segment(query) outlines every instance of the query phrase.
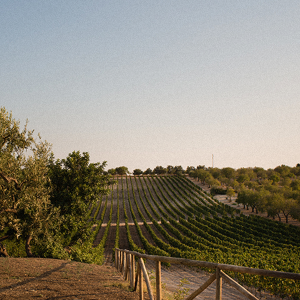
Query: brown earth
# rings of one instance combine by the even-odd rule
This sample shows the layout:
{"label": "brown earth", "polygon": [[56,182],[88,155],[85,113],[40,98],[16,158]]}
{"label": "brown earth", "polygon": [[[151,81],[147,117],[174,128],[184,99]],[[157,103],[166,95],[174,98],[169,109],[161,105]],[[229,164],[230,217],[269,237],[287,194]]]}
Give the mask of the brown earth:
{"label": "brown earth", "polygon": [[[130,290],[129,283],[123,280],[122,276],[112,265],[108,264],[100,266],[71,261],[37,258],[0,258],[0,300],[21,299],[65,299],[69,300],[92,299],[101,299],[105,300],[109,299],[122,300],[139,300],[138,293]],[[187,294],[189,294],[205,282],[211,275],[201,270],[194,268],[176,265],[172,265],[170,268],[162,267],[163,297],[164,300],[180,299],[175,297],[181,293],[180,290],[187,289]],[[238,300],[245,298],[233,288],[225,283],[223,283],[223,300]],[[215,299],[215,282],[210,287],[195,299],[209,300]],[[251,292],[259,299],[282,299],[263,292],[258,292],[254,289],[246,288]],[[147,267],[150,277],[155,273],[152,263],[148,262]],[[180,280],[184,280],[181,289],[180,287]],[[145,300],[149,299],[147,293],[145,293]]]}
{"label": "brown earth", "polygon": [[85,299],[103,299],[138,300],[138,293],[130,291],[129,284],[123,280],[120,274],[114,267],[107,265],[100,266],[71,261],[37,258],[0,258],[0,299],[6,300],[15,299],[70,299],[74,300]]}

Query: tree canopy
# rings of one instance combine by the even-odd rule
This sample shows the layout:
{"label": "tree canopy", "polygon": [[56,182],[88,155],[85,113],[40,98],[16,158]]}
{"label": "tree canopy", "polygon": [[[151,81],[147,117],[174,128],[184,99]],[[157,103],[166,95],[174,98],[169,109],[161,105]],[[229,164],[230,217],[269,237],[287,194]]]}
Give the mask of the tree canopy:
{"label": "tree canopy", "polygon": [[138,176],[143,174],[143,171],[140,169],[134,169],[133,174],[133,175],[137,175]]}
{"label": "tree canopy", "polygon": [[121,175],[125,175],[129,173],[129,172],[128,168],[124,166],[119,166],[121,167],[117,167],[116,170],[115,168],[116,174]]}
{"label": "tree canopy", "polygon": [[0,206],[0,230],[5,232],[0,241],[8,238],[17,237],[15,238],[23,237],[26,241],[26,251],[28,256],[32,255],[30,247],[30,242],[38,238],[39,234],[47,232],[50,221],[52,215],[50,197],[49,193],[51,189],[49,185],[48,170],[48,163],[50,156],[51,147],[46,141],[42,141],[40,137],[35,139],[32,131],[27,130],[27,122],[23,129],[20,128],[20,122],[13,119],[12,113],[7,112],[3,106],[0,110],[0,195],[1,199]]}
{"label": "tree canopy", "polygon": [[59,208],[62,216],[64,217],[64,232],[68,235],[72,235],[72,232],[79,232],[79,230],[85,228],[85,218],[86,212],[90,206],[94,204],[101,194],[107,194],[109,190],[108,186],[110,183],[110,175],[103,175],[106,162],[101,163],[90,163],[89,153],[85,152],[81,155],[79,151],[74,151],[65,159],[54,161],[53,156],[50,161],[49,166],[49,175],[51,183],[51,202],[54,206]]}

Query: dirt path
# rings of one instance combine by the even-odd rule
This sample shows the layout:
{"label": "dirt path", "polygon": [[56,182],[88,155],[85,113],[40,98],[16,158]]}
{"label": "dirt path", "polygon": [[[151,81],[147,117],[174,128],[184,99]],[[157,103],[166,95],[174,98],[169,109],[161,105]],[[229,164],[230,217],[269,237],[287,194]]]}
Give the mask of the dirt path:
{"label": "dirt path", "polygon": [[[205,283],[212,274],[206,272],[197,268],[177,265],[171,265],[169,268],[162,266],[162,282],[165,290],[174,293],[178,292],[178,290],[184,288],[189,289],[187,295],[198,289],[201,285]],[[222,292],[222,300],[238,300],[247,299],[235,289],[223,281]],[[210,300],[215,299],[216,291],[216,284],[214,281],[208,288],[194,299],[201,300]],[[245,287],[246,289],[259,299],[270,300],[278,300],[283,298],[273,296],[266,292],[259,292],[253,288]],[[155,274],[155,268],[153,262],[147,261],[146,265],[147,269],[150,273],[150,276]],[[180,288],[181,280],[184,279],[187,284],[185,284]]]}

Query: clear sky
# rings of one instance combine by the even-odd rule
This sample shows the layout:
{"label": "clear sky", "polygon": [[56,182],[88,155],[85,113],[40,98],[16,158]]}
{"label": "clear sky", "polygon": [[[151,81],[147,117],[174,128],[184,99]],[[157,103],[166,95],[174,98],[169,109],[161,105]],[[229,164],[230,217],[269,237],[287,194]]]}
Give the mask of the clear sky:
{"label": "clear sky", "polygon": [[23,124],[28,118],[29,128],[41,133],[42,137],[52,144],[55,158],[64,158],[72,151],[90,152],[92,162],[107,161],[107,169],[125,165],[131,171],[136,168],[144,170],[149,167],[173,165],[192,166],[202,165],[211,166],[213,153],[215,167],[253,167],[274,168],[281,164],[295,166],[300,160],[300,0],[234,0],[186,0],[182,1],[84,0],[49,1],[33,0],[0,0],[0,104],[13,114]]}

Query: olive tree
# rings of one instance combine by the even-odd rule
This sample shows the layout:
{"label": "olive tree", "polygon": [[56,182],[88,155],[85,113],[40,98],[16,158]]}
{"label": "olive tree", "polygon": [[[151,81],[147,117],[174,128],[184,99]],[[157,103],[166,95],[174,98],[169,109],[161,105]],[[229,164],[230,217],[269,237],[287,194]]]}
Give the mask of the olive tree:
{"label": "olive tree", "polygon": [[[1,199],[0,204],[0,231],[1,235],[0,242],[10,238],[22,238],[26,241],[25,246],[27,255],[32,256],[31,246],[30,245],[31,241],[37,239],[40,234],[45,234],[50,226],[53,212],[50,210],[51,204],[49,195],[50,187],[48,184],[48,169],[47,167],[50,155],[51,147],[46,141],[42,141],[40,137],[34,138],[33,131],[27,129],[27,121],[23,129],[20,128],[20,122],[13,119],[11,111],[10,113],[3,106],[0,110],[0,195]],[[5,249],[1,247],[5,256]]]}

